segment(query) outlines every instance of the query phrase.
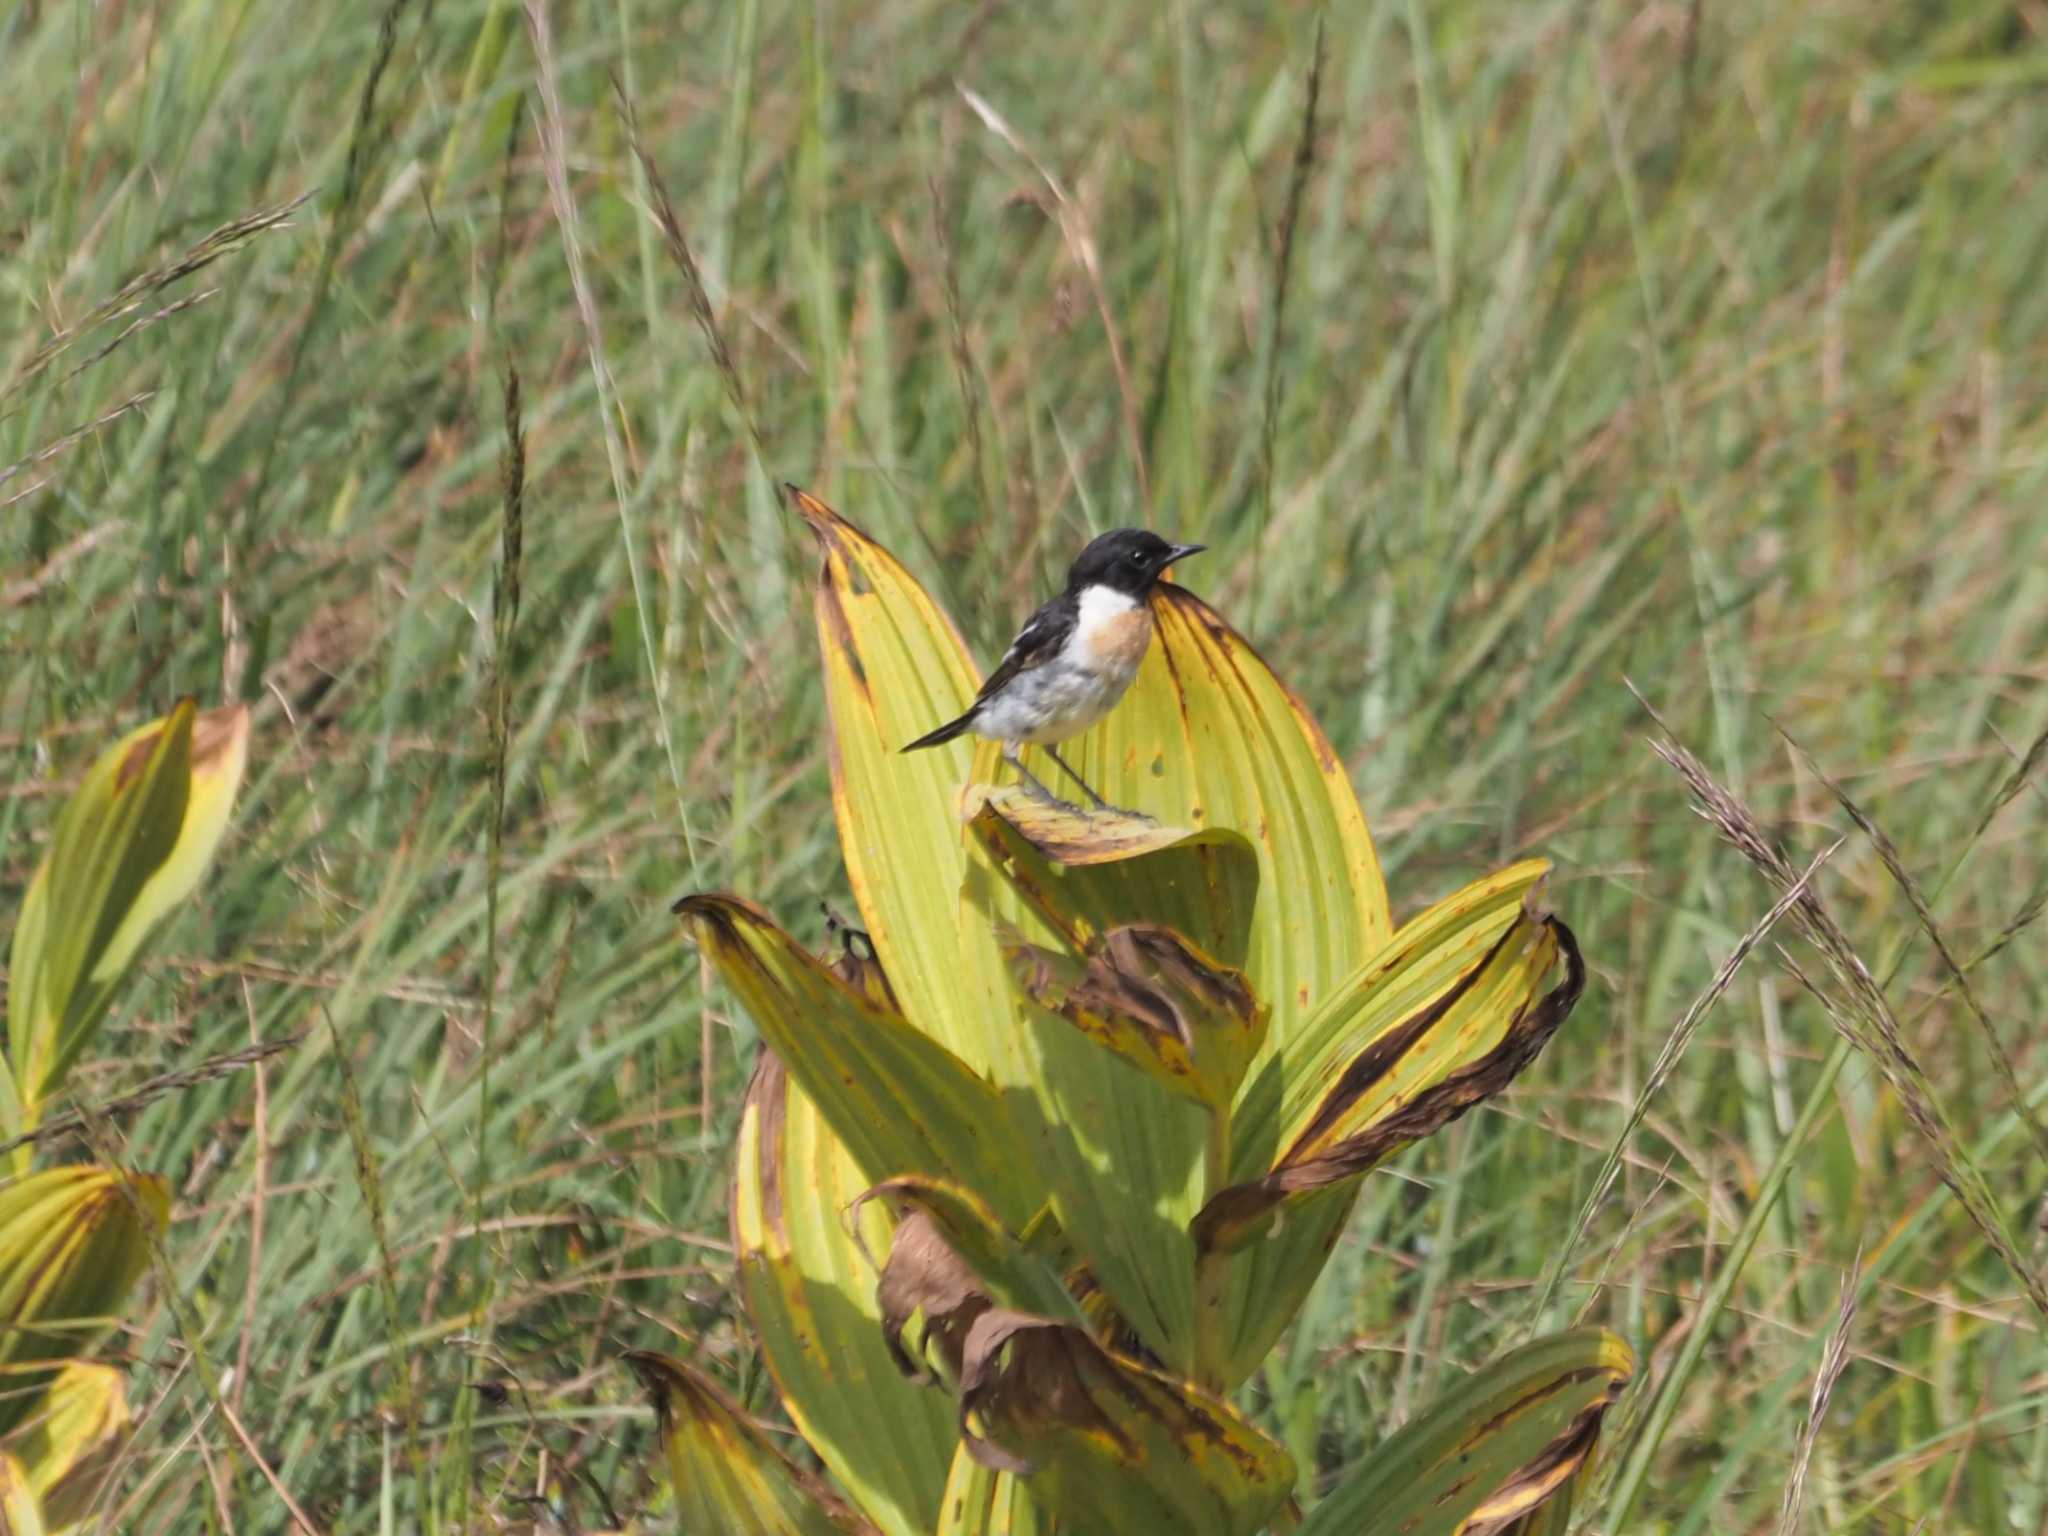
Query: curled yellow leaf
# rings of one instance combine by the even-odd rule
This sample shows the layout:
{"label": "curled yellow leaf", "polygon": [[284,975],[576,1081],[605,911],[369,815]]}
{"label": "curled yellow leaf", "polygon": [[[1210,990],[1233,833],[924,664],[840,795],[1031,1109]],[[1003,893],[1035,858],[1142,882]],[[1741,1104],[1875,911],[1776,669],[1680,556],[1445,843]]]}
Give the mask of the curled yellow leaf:
{"label": "curled yellow leaf", "polygon": [[249,713],[240,705],[201,714],[188,698],[168,716],[131,732],[96,761],[61,811],[47,852],[32,879],[11,943],[8,1042],[13,1091],[0,1095],[9,1135],[33,1129],[47,1100],[84,1050],[141,949],[165,918],[194,891],[223,836],[246,763]]}

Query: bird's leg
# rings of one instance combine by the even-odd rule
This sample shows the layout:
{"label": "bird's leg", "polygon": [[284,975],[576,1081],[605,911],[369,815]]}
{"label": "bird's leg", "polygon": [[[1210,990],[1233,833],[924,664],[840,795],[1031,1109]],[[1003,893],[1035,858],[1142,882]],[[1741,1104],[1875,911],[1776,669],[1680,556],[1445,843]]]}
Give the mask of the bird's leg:
{"label": "bird's leg", "polygon": [[1044,752],[1088,798],[1095,809],[1101,811],[1112,811],[1116,810],[1087,783],[1057,752],[1051,744],[1041,744]]}
{"label": "bird's leg", "polygon": [[1002,749],[1003,758],[1014,767],[1030,791],[1042,799],[1054,805],[1065,805],[1069,803],[1054,794],[1025,767],[1021,759],[1020,745],[1006,742]]}

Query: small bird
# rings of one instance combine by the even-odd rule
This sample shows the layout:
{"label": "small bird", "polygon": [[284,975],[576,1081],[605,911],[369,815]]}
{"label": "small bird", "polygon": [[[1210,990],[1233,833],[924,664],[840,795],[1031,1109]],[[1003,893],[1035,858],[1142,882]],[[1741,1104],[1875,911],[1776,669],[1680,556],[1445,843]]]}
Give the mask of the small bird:
{"label": "small bird", "polygon": [[1003,754],[1030,786],[1048,799],[1057,798],[1024,767],[1019,755],[1022,744],[1039,744],[1098,809],[1108,805],[1053,749],[1053,745],[1079,734],[1108,714],[1133,682],[1154,631],[1147,595],[1170,564],[1204,550],[1201,544],[1171,544],[1145,529],[1118,529],[1095,538],[1071,564],[1064,592],[1038,609],[1024,625],[966,713],[904,746],[904,753],[939,745],[969,731],[1002,744]]}

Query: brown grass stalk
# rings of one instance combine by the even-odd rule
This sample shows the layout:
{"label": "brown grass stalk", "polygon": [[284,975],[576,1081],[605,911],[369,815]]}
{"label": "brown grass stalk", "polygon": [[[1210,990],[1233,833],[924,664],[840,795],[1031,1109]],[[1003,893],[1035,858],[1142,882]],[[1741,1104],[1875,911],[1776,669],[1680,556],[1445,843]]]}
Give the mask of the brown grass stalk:
{"label": "brown grass stalk", "polygon": [[[1835,983],[1827,1009],[1830,1019],[1850,1043],[1870,1056],[1931,1151],[1933,1168],[2017,1279],[2042,1318],[2048,1321],[2048,1287],[2023,1255],[2002,1209],[1965,1151],[1934,1093],[1929,1077],[1909,1048],[1889,999],[1816,890],[1809,886],[1792,904],[1789,915],[1801,936],[1819,953]],[[1800,876],[1765,833],[1753,812],[1717,781],[1695,756],[1681,745],[1644,699],[1666,739],[1651,741],[1652,750],[1688,782],[1700,814],[1781,892],[1793,890]]]}
{"label": "brown grass stalk", "polygon": [[1949,975],[1951,985],[1978,1026],[1986,1042],[1992,1062],[2014,1110],[2022,1120],[2044,1162],[2048,1162],[2048,1130],[2036,1114],[2018,1080],[2011,1058],[1969,979],[1969,969],[1959,962],[1946,939],[1919,884],[1905,867],[1897,847],[1879,825],[1847,793],[1796,740],[1781,730],[1780,734],[1807,769],[1812,772],[1866,837],[1910,906]]}
{"label": "brown grass stalk", "polygon": [[1808,1474],[1824,1416],[1848,1361],[1850,1337],[1857,1314],[1857,1293],[1862,1267],[1861,1249],[1844,1277],[1835,1321],[1828,1338],[1812,1389],[1806,1419],[1795,1450],[1777,1527],[1777,1536],[1795,1536],[1803,1509]]}

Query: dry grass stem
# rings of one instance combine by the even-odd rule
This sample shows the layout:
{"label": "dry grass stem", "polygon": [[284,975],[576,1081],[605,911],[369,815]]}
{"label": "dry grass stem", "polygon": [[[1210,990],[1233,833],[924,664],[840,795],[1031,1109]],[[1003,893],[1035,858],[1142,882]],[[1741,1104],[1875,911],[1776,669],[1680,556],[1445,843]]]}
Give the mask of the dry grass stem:
{"label": "dry grass stem", "polygon": [[[1810,887],[1796,898],[1790,910],[1794,927],[1817,950],[1837,984],[1829,1016],[1849,1040],[1873,1059],[1932,1153],[1934,1169],[2021,1284],[2039,1314],[2048,1321],[2048,1286],[2025,1258],[1995,1197],[1960,1143],[1936,1099],[1928,1075],[1907,1046],[1892,1006],[1868,967],[1816,892]],[[1666,739],[1651,742],[1652,750],[1678,773],[1692,790],[1697,811],[1782,892],[1794,889],[1799,876],[1761,827],[1754,814],[1714,779],[1702,763],[1667,733]]]}
{"label": "dry grass stem", "polygon": [[[2025,1125],[2044,1164],[2048,1164],[2048,1131],[2034,1110],[2017,1077],[2011,1058],[1969,978],[1969,968],[1957,960],[1919,885],[1906,868],[1895,844],[1878,825],[1789,733],[1783,737],[1807,769],[1814,774],[1870,842],[1896,885],[1905,897],[1948,974],[1949,982],[1978,1026],[2009,1101]],[[2023,782],[2029,766],[2023,763],[2012,779]],[[2048,732],[2036,742],[2048,740]]]}
{"label": "dry grass stem", "polygon": [[1857,1313],[1857,1292],[1861,1280],[1862,1254],[1860,1248],[1844,1277],[1835,1320],[1828,1337],[1809,1398],[1806,1419],[1795,1450],[1777,1526],[1777,1536],[1796,1536],[1806,1495],[1807,1478],[1825,1414],[1849,1359],[1849,1344]]}
{"label": "dry grass stem", "polygon": [[1661,1092],[1682,1059],[1703,1018],[1730,985],[1745,960],[1793,906],[1805,899],[1812,881],[1841,845],[1840,839],[1818,854],[1766,914],[1753,925],[1727,954],[1708,985],[1695,998],[1671,1030],[1620,1131],[1608,1149],[1590,1194],[1581,1206],[1567,1240],[1560,1249],[1533,1312],[1539,1314],[1548,1308],[1564,1271],[1583,1239],[1597,1210],[1606,1199],[1619,1172],[1625,1148],[1642,1123],[1652,1101]]}

